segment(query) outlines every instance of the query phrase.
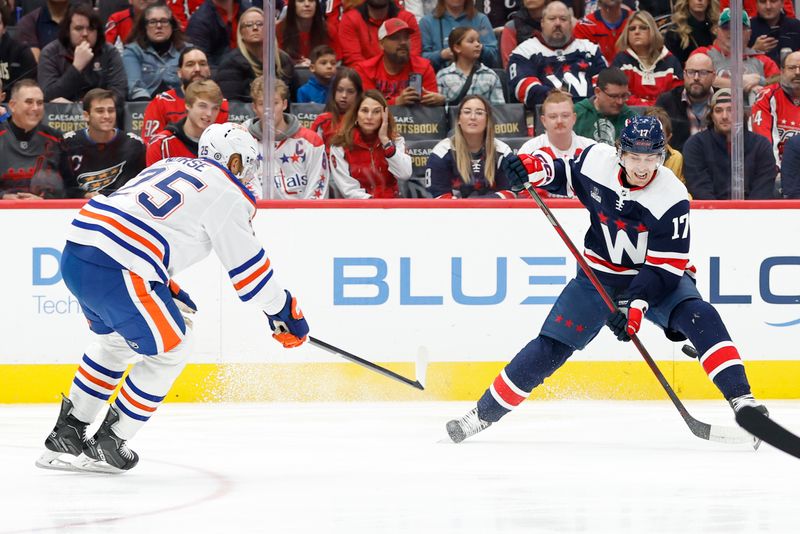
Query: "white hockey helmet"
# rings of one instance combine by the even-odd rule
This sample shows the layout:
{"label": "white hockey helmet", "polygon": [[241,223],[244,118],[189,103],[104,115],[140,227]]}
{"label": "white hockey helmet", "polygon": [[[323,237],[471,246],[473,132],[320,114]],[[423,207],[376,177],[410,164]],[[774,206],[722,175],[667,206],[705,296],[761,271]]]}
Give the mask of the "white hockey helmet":
{"label": "white hockey helmet", "polygon": [[221,124],[213,124],[204,130],[198,142],[198,156],[218,162],[227,168],[232,155],[239,154],[241,158],[243,167],[239,173],[232,173],[245,185],[260,175],[260,160],[258,144],[254,137],[241,125],[229,122]]}

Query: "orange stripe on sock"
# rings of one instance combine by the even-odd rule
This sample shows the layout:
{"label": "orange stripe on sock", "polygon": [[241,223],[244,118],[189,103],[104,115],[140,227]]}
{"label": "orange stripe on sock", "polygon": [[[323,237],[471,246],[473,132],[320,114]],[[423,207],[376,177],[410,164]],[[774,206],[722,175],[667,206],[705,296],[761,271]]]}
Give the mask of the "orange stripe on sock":
{"label": "orange stripe on sock", "polygon": [[234,289],[238,290],[244,287],[262,274],[269,269],[270,265],[270,261],[268,258],[263,265],[246,278],[235,284],[234,285]]}
{"label": "orange stripe on sock", "polygon": [[113,392],[116,386],[110,384],[95,377],[91,375],[80,366],[77,371],[84,377],[91,382],[105,389],[109,390],[109,392]]}
{"label": "orange stripe on sock", "polygon": [[163,253],[152,242],[137,234],[125,227],[113,218],[86,210],[85,208],[80,211],[81,215],[108,223],[122,233],[140,243],[156,255],[159,259],[163,261]]}
{"label": "orange stripe on sock", "polygon": [[141,277],[131,272],[130,274],[134,289],[137,297],[156,326],[163,343],[163,351],[167,352],[179,344],[181,340],[180,336],[173,328],[147,289],[145,282]]}
{"label": "orange stripe on sock", "polygon": [[135,407],[141,410],[148,412],[154,412],[157,408],[144,405],[135,400],[129,395],[124,386],[120,391],[121,395],[131,404]]}

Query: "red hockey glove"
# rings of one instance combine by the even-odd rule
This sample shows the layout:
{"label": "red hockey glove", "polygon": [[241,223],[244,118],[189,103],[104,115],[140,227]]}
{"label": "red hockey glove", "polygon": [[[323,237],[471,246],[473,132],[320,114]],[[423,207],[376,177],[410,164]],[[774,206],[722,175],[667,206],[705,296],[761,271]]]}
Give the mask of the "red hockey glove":
{"label": "red hockey glove", "polygon": [[537,152],[533,155],[525,154],[515,155],[511,154],[504,157],[501,163],[501,167],[512,186],[512,190],[516,192],[524,190],[527,183],[536,187],[545,184],[552,175],[552,164],[545,155]]}
{"label": "red hockey glove", "polygon": [[630,341],[631,337],[639,332],[644,316],[647,313],[648,305],[646,301],[639,299],[620,298],[617,302],[618,310],[610,315],[607,321],[608,326],[619,341]]}
{"label": "red hockey glove", "polygon": [[295,298],[286,290],[287,299],[285,305],[278,313],[273,315],[267,314],[270,326],[273,331],[273,337],[278,341],[286,348],[293,348],[301,345],[306,341],[309,328],[307,323],[299,307]]}

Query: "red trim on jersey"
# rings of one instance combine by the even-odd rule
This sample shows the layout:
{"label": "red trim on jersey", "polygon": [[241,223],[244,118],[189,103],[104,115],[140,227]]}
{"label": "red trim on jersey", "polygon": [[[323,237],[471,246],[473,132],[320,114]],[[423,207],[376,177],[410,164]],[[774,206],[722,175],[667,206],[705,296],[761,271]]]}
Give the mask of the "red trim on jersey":
{"label": "red trim on jersey", "polygon": [[611,270],[618,272],[624,272],[633,270],[632,268],[622,267],[606,261],[601,258],[591,255],[584,251],[584,257],[588,260],[592,262],[603,266]]}
{"label": "red trim on jersey", "polygon": [[658,265],[667,264],[681,271],[685,270],[688,263],[688,259],[669,258],[655,257],[647,255],[645,261],[653,265]]}

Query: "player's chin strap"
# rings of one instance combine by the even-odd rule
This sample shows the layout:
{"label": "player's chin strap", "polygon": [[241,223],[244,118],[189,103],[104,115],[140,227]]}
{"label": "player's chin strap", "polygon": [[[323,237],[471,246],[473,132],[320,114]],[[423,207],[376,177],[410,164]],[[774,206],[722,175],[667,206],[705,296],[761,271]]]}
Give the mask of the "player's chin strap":
{"label": "player's chin strap", "polygon": [[[737,422],[751,434],[745,432],[740,428],[706,424],[696,419],[690,414],[678,397],[651,356],[635,334],[630,338],[694,435],[703,439],[725,443],[750,443],[755,445],[754,436],[793,455],[800,457],[800,439],[794,436],[798,443],[786,443],[785,435],[779,433],[778,429],[787,434],[793,435],[765,417],[766,422],[748,410],[742,418],[737,414]],[[586,261],[532,185],[525,183],[525,187],[575,258],[578,264],[600,295],[611,312],[617,312],[616,306]],[[767,427],[772,431],[764,431]]]}

